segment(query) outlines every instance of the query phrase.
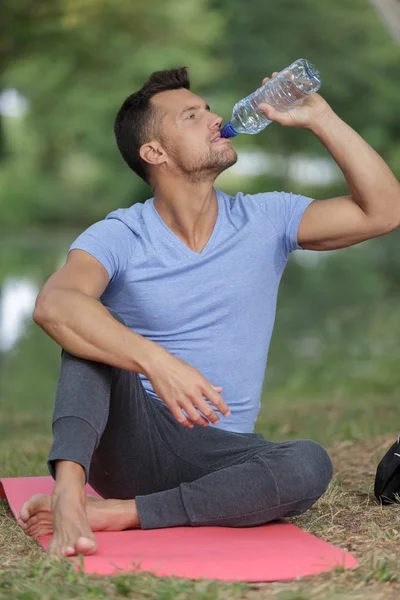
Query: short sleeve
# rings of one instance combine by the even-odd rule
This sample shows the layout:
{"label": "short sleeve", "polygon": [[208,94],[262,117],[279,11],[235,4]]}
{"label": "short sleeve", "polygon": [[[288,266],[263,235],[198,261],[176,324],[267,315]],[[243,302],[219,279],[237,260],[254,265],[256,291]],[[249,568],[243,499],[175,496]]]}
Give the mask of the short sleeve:
{"label": "short sleeve", "polygon": [[118,277],[126,270],[132,250],[133,238],[133,233],[125,224],[116,219],[107,219],[95,223],[78,236],[78,237],[71,245],[68,252],[74,249],[79,249],[89,253],[101,263],[107,271],[111,282]]}
{"label": "short sleeve", "polygon": [[287,258],[290,253],[295,250],[302,249],[298,242],[298,231],[300,223],[305,211],[314,199],[298,194],[274,191],[272,192],[256,194],[252,196],[253,199],[266,214],[276,231],[283,256]]}

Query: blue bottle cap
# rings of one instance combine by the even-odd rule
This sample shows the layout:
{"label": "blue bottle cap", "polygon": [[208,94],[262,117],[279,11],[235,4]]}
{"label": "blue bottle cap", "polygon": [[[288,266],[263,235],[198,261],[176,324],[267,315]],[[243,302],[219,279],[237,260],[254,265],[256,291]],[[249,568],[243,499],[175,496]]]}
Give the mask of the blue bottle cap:
{"label": "blue bottle cap", "polygon": [[221,131],[221,137],[225,138],[229,138],[234,137],[239,134],[238,133],[233,127],[231,123],[232,122],[229,122],[225,124]]}

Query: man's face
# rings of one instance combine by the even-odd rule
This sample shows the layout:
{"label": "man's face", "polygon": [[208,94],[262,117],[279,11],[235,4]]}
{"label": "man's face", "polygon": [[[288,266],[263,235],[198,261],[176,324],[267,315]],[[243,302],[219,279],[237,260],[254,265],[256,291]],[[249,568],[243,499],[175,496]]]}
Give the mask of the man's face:
{"label": "man's face", "polygon": [[223,119],[211,111],[203,99],[186,89],[179,89],[162,92],[153,97],[150,101],[161,111],[162,117],[160,141],[167,155],[167,166],[187,176],[194,181],[200,181],[214,177],[214,179],[223,171],[237,162],[237,155],[229,139],[220,138],[220,127]]}

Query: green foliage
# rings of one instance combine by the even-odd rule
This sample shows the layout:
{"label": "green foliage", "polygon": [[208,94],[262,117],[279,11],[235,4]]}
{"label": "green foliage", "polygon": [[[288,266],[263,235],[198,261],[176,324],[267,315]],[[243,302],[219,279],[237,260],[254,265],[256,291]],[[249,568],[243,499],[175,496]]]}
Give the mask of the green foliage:
{"label": "green foliage", "polygon": [[[236,95],[229,98],[233,101],[248,94],[261,85],[262,78],[280,70],[302,56],[314,63],[320,70],[323,84],[320,92],[338,114],[362,135],[379,152],[387,156],[393,143],[398,149],[400,126],[400,115],[398,109],[400,102],[400,51],[368,2],[361,0],[273,0],[267,2],[248,0],[244,11],[242,0],[214,0],[214,5],[223,12],[227,20],[226,35],[218,42],[218,56],[223,57],[230,56],[230,64],[224,76],[218,80],[218,92],[231,91]],[[267,132],[254,136],[243,136],[249,145],[267,146],[277,152],[289,153],[296,152],[315,154],[324,151],[314,137],[298,130],[271,126]]]}
{"label": "green foliage", "polygon": [[[67,248],[80,231],[112,210],[148,198],[152,191],[122,162],[113,137],[113,120],[124,98],[142,84],[152,71],[186,64],[191,69],[192,89],[205,97],[213,109],[229,118],[233,103],[259,86],[263,77],[303,56],[315,63],[322,73],[322,93],[341,117],[360,132],[388,162],[396,174],[400,174],[399,50],[367,1],[361,0],[276,0],[266,3],[236,0],[173,0],[127,3],[122,0],[57,0],[53,3],[18,0],[1,4],[3,35],[0,45],[1,87],[16,87],[30,101],[30,109],[22,119],[2,118],[6,152],[0,164],[0,286],[7,276],[29,276],[40,287],[63,262]],[[283,276],[265,386],[265,407],[274,398],[283,408],[291,398],[307,398],[315,404],[367,397],[372,404],[394,397],[398,388],[399,284],[398,232],[336,253],[296,253]],[[0,399],[12,421],[15,407],[37,406],[49,420],[59,361],[59,349],[32,321],[23,339],[8,355],[0,355]],[[257,136],[238,136],[238,149],[260,147],[285,159],[294,153],[327,156],[327,152],[310,132],[272,125]],[[348,193],[344,179],[327,187],[292,183],[285,174],[225,179],[227,192],[282,189],[320,198]],[[345,435],[358,437],[358,411],[344,414],[349,423],[332,421]],[[283,413],[267,410],[270,430],[281,435]],[[38,431],[33,418],[14,426]],[[297,423],[315,430],[318,425],[298,415]]]}
{"label": "green foliage", "polygon": [[[4,52],[3,88],[15,87],[30,100],[30,110],[21,121],[5,123],[7,157],[0,169],[0,212],[2,225],[23,226],[34,224],[87,224],[100,219],[116,206],[127,206],[150,195],[148,188],[123,162],[115,143],[113,132],[114,119],[124,99],[143,84],[152,71],[187,64],[198,87],[216,80],[221,71],[222,61],[213,57],[213,41],[223,33],[223,21],[220,14],[208,8],[206,0],[188,0],[183,3],[174,0],[152,3],[141,0],[133,2],[102,0],[59,0],[50,5],[46,2],[35,3],[33,24],[28,28],[23,16],[26,3],[9,4],[7,14],[11,28],[7,44],[19,47],[18,57]],[[24,30],[22,43],[20,26]]]}
{"label": "green foliage", "polygon": [[[0,227],[20,228],[37,224],[48,226],[88,226],[118,206],[127,206],[150,197],[151,189],[125,165],[116,146],[113,134],[113,120],[125,97],[140,87],[152,71],[186,64],[190,68],[193,90],[207,98],[213,109],[229,118],[232,105],[260,85],[262,78],[303,56],[315,63],[321,71],[323,82],[322,93],[339,115],[364,136],[396,172],[400,174],[400,87],[400,51],[369,4],[363,0],[274,0],[268,2],[233,0],[167,0],[126,2],[122,0],[57,0],[53,2],[20,0],[2,4],[2,40],[0,44],[1,88],[15,87],[29,99],[30,109],[22,119],[3,118],[3,159],[0,165]],[[284,156],[296,153],[327,156],[326,149],[308,132],[273,125],[257,136],[240,136],[237,142],[238,149],[259,146]],[[312,196],[313,189],[302,191]]]}
{"label": "green foliage", "polygon": [[[400,384],[399,372],[396,366],[399,360],[398,343],[400,316],[398,306],[399,291],[397,278],[387,264],[385,246],[394,247],[399,239],[399,232],[393,232],[384,245],[381,240],[374,240],[351,248],[329,253],[296,253],[297,261],[291,260],[283,277],[278,302],[277,316],[269,360],[274,366],[269,369],[267,380],[272,389],[282,387],[287,395],[307,397],[323,394],[358,396],[370,396],[396,392]],[[398,264],[398,255],[392,261]]]}

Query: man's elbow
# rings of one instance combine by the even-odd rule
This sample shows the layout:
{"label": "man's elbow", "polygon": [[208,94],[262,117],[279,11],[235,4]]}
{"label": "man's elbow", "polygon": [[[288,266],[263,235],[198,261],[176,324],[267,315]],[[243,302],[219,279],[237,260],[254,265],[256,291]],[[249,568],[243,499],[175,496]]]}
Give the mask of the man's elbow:
{"label": "man's elbow", "polygon": [[389,215],[387,219],[383,222],[381,227],[382,231],[380,235],[390,233],[400,228],[400,214],[394,214],[396,215],[391,214],[393,215]]}
{"label": "man's elbow", "polygon": [[42,306],[36,303],[32,316],[33,321],[39,326],[43,326],[42,325],[45,319],[45,315]]}
{"label": "man's elbow", "polygon": [[33,321],[39,326],[43,327],[43,324],[49,321],[54,311],[47,295],[40,292],[36,300],[34,310],[32,316]]}
{"label": "man's elbow", "polygon": [[382,212],[377,215],[370,215],[368,218],[369,227],[372,237],[376,237],[390,233],[394,231],[400,227],[400,211],[398,210],[394,212],[390,211]]}
{"label": "man's elbow", "polygon": [[400,228],[400,188],[399,191],[391,196],[390,204],[387,204],[386,219],[386,223],[383,225],[386,226],[386,231],[383,233],[389,233],[399,228]]}

